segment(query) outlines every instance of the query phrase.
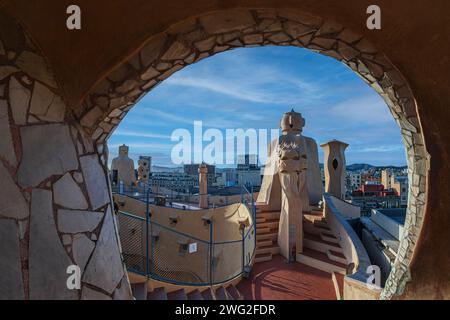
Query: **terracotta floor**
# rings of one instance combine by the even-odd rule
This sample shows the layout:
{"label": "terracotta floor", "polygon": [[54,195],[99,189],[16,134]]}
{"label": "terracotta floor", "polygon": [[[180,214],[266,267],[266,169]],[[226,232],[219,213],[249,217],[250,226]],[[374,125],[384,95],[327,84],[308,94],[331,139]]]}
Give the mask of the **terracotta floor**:
{"label": "terracotta floor", "polygon": [[271,261],[256,263],[252,270],[250,279],[245,279],[240,282],[237,287],[247,300],[316,300],[320,299],[329,300],[336,300],[336,296],[331,276],[331,274],[318,270],[297,262],[289,263],[280,255],[275,255]]}

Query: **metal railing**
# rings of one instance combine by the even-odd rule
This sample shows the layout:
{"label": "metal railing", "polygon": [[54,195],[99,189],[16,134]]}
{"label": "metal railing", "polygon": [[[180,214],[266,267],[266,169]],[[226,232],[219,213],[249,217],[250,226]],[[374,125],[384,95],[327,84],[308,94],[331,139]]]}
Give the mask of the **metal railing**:
{"label": "metal railing", "polygon": [[[119,232],[124,260],[128,270],[158,280],[180,285],[191,285],[198,286],[220,284],[228,281],[241,275],[250,268],[255,254],[256,244],[256,208],[252,192],[243,186],[242,203],[251,208],[252,220],[251,224],[241,229],[241,238],[237,240],[225,241],[214,241],[214,221],[212,220],[204,226],[209,228],[209,235],[207,239],[202,239],[192,234],[188,234],[153,221],[151,217],[150,203],[151,190],[146,190],[145,197],[137,197],[142,201],[146,201],[146,218],[138,216],[119,210],[117,217]],[[230,257],[238,258],[230,260]]]}

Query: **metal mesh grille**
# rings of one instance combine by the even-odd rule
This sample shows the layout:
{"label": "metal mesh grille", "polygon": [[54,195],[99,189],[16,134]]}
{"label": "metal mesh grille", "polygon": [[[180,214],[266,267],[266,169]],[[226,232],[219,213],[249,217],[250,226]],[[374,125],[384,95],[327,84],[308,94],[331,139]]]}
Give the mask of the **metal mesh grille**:
{"label": "metal mesh grille", "polygon": [[145,274],[146,270],[146,266],[145,259],[146,255],[145,232],[145,227],[146,221],[137,217],[131,216],[121,212],[118,216],[118,225],[122,248],[122,252],[126,266],[131,270],[140,273]]}
{"label": "metal mesh grille", "polygon": [[[242,271],[242,240],[229,242],[217,243],[213,243],[213,258],[211,263],[212,267],[212,279],[213,283],[221,283],[231,279],[239,275]],[[231,259],[228,257],[234,257],[232,256],[238,257],[235,259]],[[237,252],[240,255],[236,255]]]}
{"label": "metal mesh grille", "polygon": [[247,229],[246,234],[244,240],[244,264],[245,266],[250,265],[254,255],[255,251],[255,246],[256,242],[255,238],[256,238],[255,228],[255,224],[252,224],[248,230]]}
{"label": "metal mesh grille", "polygon": [[209,243],[175,231],[155,223],[150,223],[150,229],[152,234],[157,234],[157,238],[154,237],[151,243],[150,256],[151,265],[150,272],[154,278],[176,283],[199,284],[207,284],[210,282],[209,271]]}
{"label": "metal mesh grille", "polygon": [[[222,283],[232,279],[241,274],[246,266],[250,265],[255,253],[256,236],[255,219],[255,205],[250,194],[247,201],[250,202],[253,219],[253,224],[245,228],[242,234],[242,238],[234,241],[212,242],[212,239],[203,240],[162,225],[152,221],[148,221],[144,218],[120,211],[117,218],[124,260],[128,270],[142,274],[147,274],[155,279],[177,284],[196,285],[206,285]],[[127,192],[133,192],[131,187]],[[245,198],[242,203],[247,203]],[[212,236],[212,228],[209,232]],[[233,259],[229,257],[238,257]]]}

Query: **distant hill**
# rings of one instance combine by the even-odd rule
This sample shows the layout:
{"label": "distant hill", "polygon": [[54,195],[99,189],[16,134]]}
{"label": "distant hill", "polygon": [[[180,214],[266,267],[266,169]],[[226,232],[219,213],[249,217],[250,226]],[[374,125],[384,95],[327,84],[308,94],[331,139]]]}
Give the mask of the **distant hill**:
{"label": "distant hill", "polygon": [[395,166],[391,165],[383,166],[374,166],[370,164],[366,164],[365,163],[361,164],[355,164],[347,165],[346,168],[349,171],[353,171],[368,170],[373,168],[378,169],[393,169],[400,170],[408,167],[406,166]]}
{"label": "distant hill", "polygon": [[183,172],[183,168],[181,167],[175,167],[161,166],[153,165],[155,166],[151,166],[151,172]]}
{"label": "distant hill", "polygon": [[[383,166],[375,166],[370,164],[362,163],[354,163],[356,164],[351,164],[346,166],[346,170],[349,171],[353,171],[368,170],[373,168],[378,169],[398,169],[396,170],[407,168],[407,166],[395,166],[391,165]],[[323,168],[323,163],[320,163],[320,168]]]}

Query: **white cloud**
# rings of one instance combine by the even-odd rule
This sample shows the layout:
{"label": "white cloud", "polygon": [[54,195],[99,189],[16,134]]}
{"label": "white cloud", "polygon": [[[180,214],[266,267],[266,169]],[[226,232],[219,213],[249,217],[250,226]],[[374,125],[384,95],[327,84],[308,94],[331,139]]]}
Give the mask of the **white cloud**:
{"label": "white cloud", "polygon": [[371,94],[362,96],[344,101],[334,106],[329,110],[329,114],[334,117],[336,117],[349,122],[357,122],[361,124],[373,124],[378,125],[395,122],[389,111],[388,107],[382,98],[377,95]]}
{"label": "white cloud", "polygon": [[170,139],[170,136],[168,135],[153,133],[148,133],[144,131],[137,131],[121,130],[117,130],[114,132],[114,136],[119,136],[136,137],[149,138],[153,138]]}

